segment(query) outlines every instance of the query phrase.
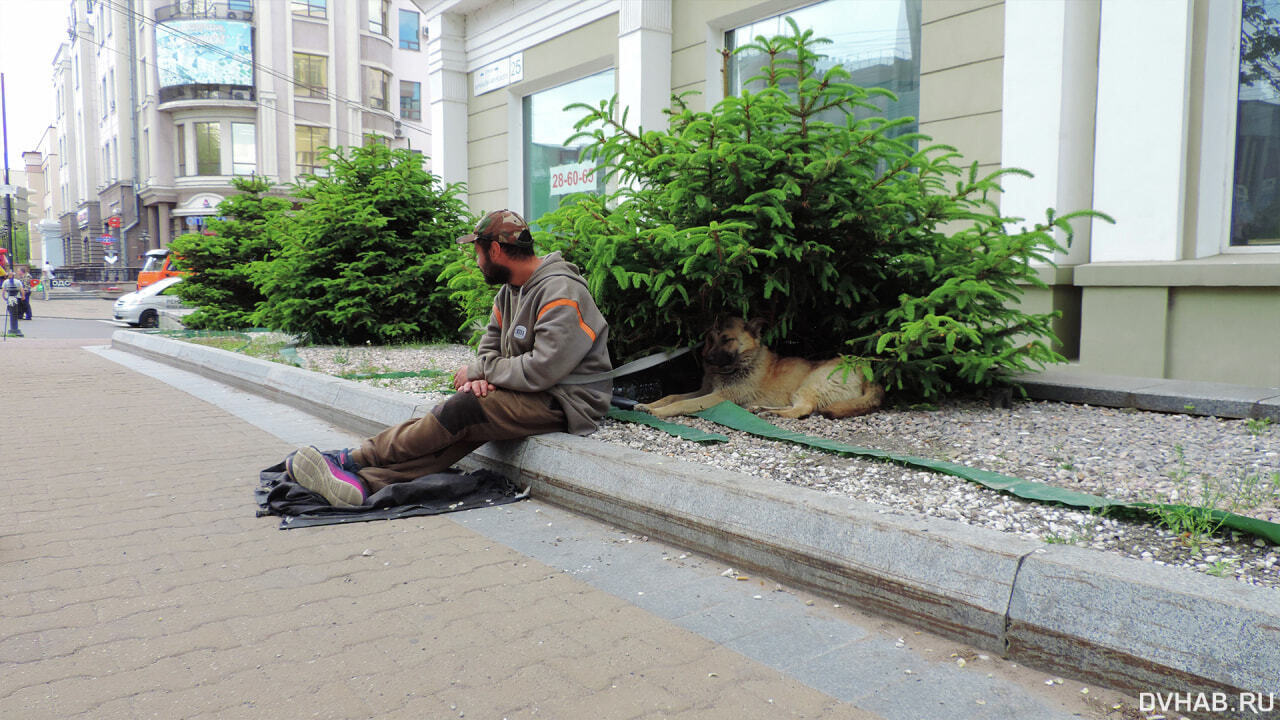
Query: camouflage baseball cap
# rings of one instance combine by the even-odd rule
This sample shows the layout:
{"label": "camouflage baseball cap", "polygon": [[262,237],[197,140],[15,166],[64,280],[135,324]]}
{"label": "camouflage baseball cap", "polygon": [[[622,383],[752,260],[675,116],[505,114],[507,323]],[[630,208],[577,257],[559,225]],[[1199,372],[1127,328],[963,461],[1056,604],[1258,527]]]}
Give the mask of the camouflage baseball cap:
{"label": "camouflage baseball cap", "polygon": [[488,213],[477,223],[472,233],[459,237],[457,241],[460,244],[473,242],[479,239],[495,241],[505,244],[524,247],[533,247],[533,241],[527,225],[523,218],[512,210],[499,210]]}

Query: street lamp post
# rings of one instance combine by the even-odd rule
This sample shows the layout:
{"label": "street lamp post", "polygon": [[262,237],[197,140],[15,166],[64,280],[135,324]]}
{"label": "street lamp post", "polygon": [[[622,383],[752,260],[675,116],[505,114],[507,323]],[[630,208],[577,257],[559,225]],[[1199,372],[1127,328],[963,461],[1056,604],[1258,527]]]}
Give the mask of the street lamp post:
{"label": "street lamp post", "polygon": [[[8,186],[10,182],[7,133],[7,106],[5,93],[4,74],[0,72],[0,130],[3,134],[4,170],[4,185]],[[11,269],[14,268],[14,255],[12,194],[5,193],[5,218],[8,240],[8,255]],[[7,304],[7,293],[0,293],[5,296],[6,308],[9,318],[9,327],[6,335],[22,336],[18,323],[18,314],[16,308]],[[5,279],[11,278],[17,273],[10,273]]]}

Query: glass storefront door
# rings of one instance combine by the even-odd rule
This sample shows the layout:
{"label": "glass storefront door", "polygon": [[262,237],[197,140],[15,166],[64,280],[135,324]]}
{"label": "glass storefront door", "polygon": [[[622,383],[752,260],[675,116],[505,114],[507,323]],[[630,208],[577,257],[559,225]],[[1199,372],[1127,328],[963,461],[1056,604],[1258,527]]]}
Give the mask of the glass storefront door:
{"label": "glass storefront door", "polygon": [[544,214],[559,207],[564,197],[577,192],[605,192],[602,174],[596,172],[592,163],[579,161],[579,153],[585,142],[567,146],[566,141],[575,133],[573,126],[583,115],[582,110],[564,111],[567,105],[580,102],[594,105],[615,95],[614,70],[606,71],[523,97],[524,216],[532,225]]}

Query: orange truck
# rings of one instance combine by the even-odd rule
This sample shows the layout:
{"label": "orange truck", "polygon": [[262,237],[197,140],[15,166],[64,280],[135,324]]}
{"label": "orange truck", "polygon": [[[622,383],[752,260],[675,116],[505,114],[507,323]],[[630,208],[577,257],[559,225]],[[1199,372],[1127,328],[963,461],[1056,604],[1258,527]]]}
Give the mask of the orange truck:
{"label": "orange truck", "polygon": [[139,290],[163,278],[177,276],[185,276],[190,273],[176,270],[173,266],[174,257],[168,249],[148,250],[144,255],[145,261],[138,275],[137,288]]}

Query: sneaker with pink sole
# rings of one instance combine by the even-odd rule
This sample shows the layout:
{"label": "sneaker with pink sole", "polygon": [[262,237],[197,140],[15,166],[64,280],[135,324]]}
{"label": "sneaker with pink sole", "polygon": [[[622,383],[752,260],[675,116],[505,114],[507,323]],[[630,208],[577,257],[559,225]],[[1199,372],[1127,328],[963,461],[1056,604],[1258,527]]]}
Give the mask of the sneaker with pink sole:
{"label": "sneaker with pink sole", "polygon": [[359,507],[364,503],[368,493],[363,483],[357,475],[344,469],[314,447],[303,447],[296,452],[288,464],[288,473],[299,484],[311,491],[320,495],[334,507],[344,508]]}

